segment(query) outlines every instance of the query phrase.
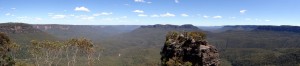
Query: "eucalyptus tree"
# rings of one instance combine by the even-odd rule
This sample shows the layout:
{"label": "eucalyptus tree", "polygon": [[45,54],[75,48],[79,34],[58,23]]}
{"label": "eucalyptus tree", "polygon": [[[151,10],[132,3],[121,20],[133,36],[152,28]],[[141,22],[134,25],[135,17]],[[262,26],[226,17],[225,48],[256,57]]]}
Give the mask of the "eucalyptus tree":
{"label": "eucalyptus tree", "polygon": [[3,33],[0,33],[0,66],[11,66],[15,64],[14,58],[13,60],[12,57],[7,54],[10,52],[10,49],[11,51],[10,47],[12,43],[8,36]]}
{"label": "eucalyptus tree", "polygon": [[75,51],[72,58],[73,58],[73,66],[75,65],[77,56],[79,50],[83,52],[85,54],[86,54],[88,62],[86,63],[90,66],[91,66],[93,61],[93,58],[92,57],[95,51],[94,50],[94,46],[91,40],[84,38],[73,39],[75,38],[71,39],[67,42],[70,43],[67,45],[72,46],[74,46],[71,48],[75,48]]}
{"label": "eucalyptus tree", "polygon": [[56,61],[55,65],[56,65],[61,61],[62,57],[64,44],[62,42],[56,41],[47,41],[49,40],[40,41],[32,40],[30,46],[29,45],[30,51],[29,49],[30,54],[34,57],[35,63],[35,65],[39,66],[41,62],[39,61],[44,61],[44,65],[45,64],[49,66],[53,66],[51,65]]}
{"label": "eucalyptus tree", "polygon": [[30,46],[29,45],[30,51],[29,49],[30,54],[34,57],[35,65],[39,66],[40,65],[46,65],[51,66],[55,64],[55,66],[58,66],[62,59],[66,59],[67,61],[67,66],[70,66],[72,63],[72,66],[75,66],[77,62],[77,59],[80,54],[78,53],[85,55],[88,61],[87,60],[87,65],[92,66],[93,62],[93,57],[95,52],[94,47],[94,46],[91,40],[84,38],[75,38],[65,41],[47,41],[49,40],[40,41],[32,40]]}

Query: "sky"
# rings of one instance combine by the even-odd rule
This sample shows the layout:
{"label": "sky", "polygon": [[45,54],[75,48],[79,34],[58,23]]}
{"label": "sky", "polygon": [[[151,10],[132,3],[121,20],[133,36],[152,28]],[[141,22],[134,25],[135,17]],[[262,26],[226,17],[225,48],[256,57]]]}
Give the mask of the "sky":
{"label": "sky", "polygon": [[60,24],[83,25],[142,25],[165,24],[173,24],[175,25],[190,24],[202,26],[210,26],[233,25],[293,25],[300,26],[300,0],[0,0],[0,23],[12,22],[16,22],[34,24]]}

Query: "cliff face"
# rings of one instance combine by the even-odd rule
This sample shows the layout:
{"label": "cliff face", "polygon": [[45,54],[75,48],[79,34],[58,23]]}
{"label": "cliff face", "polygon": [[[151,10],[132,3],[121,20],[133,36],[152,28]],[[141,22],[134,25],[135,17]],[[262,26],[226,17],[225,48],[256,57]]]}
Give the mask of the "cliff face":
{"label": "cliff face", "polygon": [[32,27],[31,25],[22,23],[1,23],[0,26],[0,32],[9,33],[30,33],[37,32],[41,32],[41,31]]}
{"label": "cliff face", "polygon": [[155,24],[157,25],[153,25],[141,26],[141,28],[154,28],[167,29],[197,29],[199,28],[190,24],[180,25],[181,26],[177,25],[172,25],[166,24],[168,25]]}
{"label": "cliff face", "polygon": [[209,44],[208,43],[205,39],[205,34],[200,32],[185,32],[181,33],[173,32],[169,32],[166,37],[166,40],[161,52],[161,62],[163,66],[183,66],[181,65],[188,66],[219,66],[220,61],[218,52],[215,47]]}

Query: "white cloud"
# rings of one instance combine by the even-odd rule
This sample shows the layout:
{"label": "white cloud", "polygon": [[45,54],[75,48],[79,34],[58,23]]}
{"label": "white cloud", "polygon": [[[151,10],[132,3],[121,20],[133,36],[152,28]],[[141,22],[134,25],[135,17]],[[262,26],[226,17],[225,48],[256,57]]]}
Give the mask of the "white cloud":
{"label": "white cloud", "polygon": [[48,13],[48,16],[51,16],[55,13]]}
{"label": "white cloud", "polygon": [[235,19],[237,17],[230,17],[230,19]]}
{"label": "white cloud", "polygon": [[16,16],[10,13],[7,13],[4,15],[9,16]]}
{"label": "white cloud", "polygon": [[106,15],[112,15],[114,13],[110,12],[101,12],[103,13],[99,13],[93,14],[93,16],[97,16]]}
{"label": "white cloud", "polygon": [[79,7],[77,7],[73,10],[78,11],[82,11],[89,12],[91,11],[87,8],[83,6]]}
{"label": "white cloud", "polygon": [[223,17],[221,16],[213,16],[213,18],[219,19]]}
{"label": "white cloud", "polygon": [[181,16],[186,17],[190,16],[186,14],[181,14]]}
{"label": "white cloud", "polygon": [[93,16],[99,16],[103,14],[95,13],[97,14],[93,14]]}
{"label": "white cloud", "polygon": [[140,3],[144,3],[151,4],[153,2],[142,0],[134,0],[134,2]]}
{"label": "white cloud", "polygon": [[114,21],[116,19],[112,18],[104,18],[101,20],[106,21]]}
{"label": "white cloud", "polygon": [[240,10],[240,13],[243,14],[248,10]]}
{"label": "white cloud", "polygon": [[175,17],[177,15],[170,13],[167,12],[167,13],[159,15],[162,17]]}
{"label": "white cloud", "polygon": [[126,16],[123,16],[119,18],[124,18],[124,19],[129,17]]}
{"label": "white cloud", "polygon": [[255,21],[259,21],[259,19],[255,18]]}
{"label": "white cloud", "polygon": [[44,19],[37,17],[35,19],[36,21],[40,21]]}
{"label": "white cloud", "polygon": [[53,15],[52,18],[55,19],[62,19],[66,17],[66,15]]}
{"label": "white cloud", "polygon": [[20,16],[22,17],[17,17],[18,20],[23,22],[27,21],[29,17],[25,16]]}
{"label": "white cloud", "polygon": [[155,15],[151,15],[150,17],[161,17],[159,15],[153,14]]}
{"label": "white cloud", "polygon": [[179,0],[175,0],[175,3],[179,3]]}
{"label": "white cloud", "polygon": [[92,20],[96,17],[88,16],[90,17],[83,17],[80,19],[88,20]]}
{"label": "white cloud", "polygon": [[113,21],[117,19],[115,18],[103,18],[100,20],[105,21]]}
{"label": "white cloud", "polygon": [[146,2],[143,0],[134,0],[134,2]]}
{"label": "white cloud", "polygon": [[132,12],[139,13],[144,13],[144,11],[142,10],[135,10]]}
{"label": "white cloud", "polygon": [[29,18],[27,16],[22,16],[20,17],[16,17],[20,19]]}
{"label": "white cloud", "polygon": [[22,22],[30,22],[28,21],[33,22],[38,22],[44,20],[42,18],[38,17],[32,17],[24,16],[15,17],[18,18],[15,20]]}
{"label": "white cloud", "polygon": [[267,22],[272,21],[270,20],[264,20]]}
{"label": "white cloud", "polygon": [[8,16],[12,15],[9,13],[4,14],[7,16]]}
{"label": "white cloud", "polygon": [[209,18],[209,16],[204,15],[203,18]]}
{"label": "white cloud", "polygon": [[72,17],[76,15],[72,14],[68,16],[72,16]]}
{"label": "white cloud", "polygon": [[143,17],[147,17],[149,15],[142,14],[138,14],[138,16]]}
{"label": "white cloud", "polygon": [[103,12],[100,14],[105,15],[110,15],[114,13],[110,12]]}
{"label": "white cloud", "polygon": [[75,15],[74,17],[78,19],[86,20],[90,20],[91,21],[95,19],[95,16],[91,15],[90,16],[86,15]]}
{"label": "white cloud", "polygon": [[122,16],[120,17],[110,17],[102,18],[99,20],[106,22],[127,22],[126,18],[129,18],[126,16]]}
{"label": "white cloud", "polygon": [[15,10],[17,8],[12,8],[10,9]]}
{"label": "white cloud", "polygon": [[245,18],[245,20],[246,20],[248,21],[253,19],[249,18]]}

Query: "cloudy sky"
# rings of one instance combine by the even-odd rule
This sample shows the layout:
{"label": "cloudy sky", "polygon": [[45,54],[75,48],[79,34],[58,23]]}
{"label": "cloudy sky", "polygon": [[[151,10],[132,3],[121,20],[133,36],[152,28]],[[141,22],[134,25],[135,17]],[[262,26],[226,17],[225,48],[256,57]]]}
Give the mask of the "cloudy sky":
{"label": "cloudy sky", "polygon": [[177,25],[186,24],[191,24],[203,26],[235,25],[296,25],[300,26],[300,0],[0,0],[0,23],[11,22],[19,22],[33,24],[62,24],[85,25],[141,25],[164,24],[173,24]]}

